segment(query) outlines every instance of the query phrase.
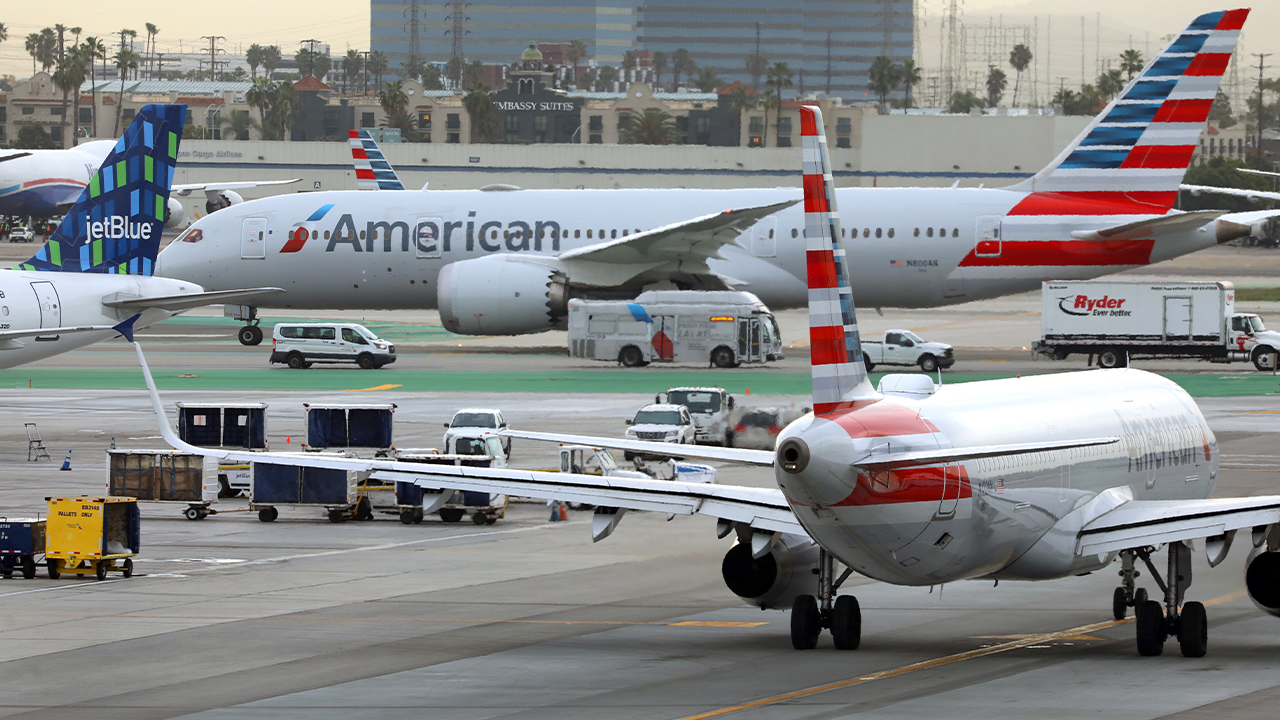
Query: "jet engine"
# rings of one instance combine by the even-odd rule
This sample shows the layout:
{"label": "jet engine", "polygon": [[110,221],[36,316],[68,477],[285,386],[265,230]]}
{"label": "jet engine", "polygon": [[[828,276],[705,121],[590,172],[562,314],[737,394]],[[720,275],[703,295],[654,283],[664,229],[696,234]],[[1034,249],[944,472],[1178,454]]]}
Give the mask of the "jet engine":
{"label": "jet engine", "polygon": [[817,570],[819,559],[819,548],[807,537],[785,534],[780,536],[768,553],[758,559],[753,558],[750,542],[737,542],[727,553],[722,563],[722,576],[729,589],[749,604],[765,609],[774,608],[790,608],[795,597],[802,594],[817,595],[819,591]]}
{"label": "jet engine", "polygon": [[1280,552],[1268,551],[1267,544],[1252,551],[1246,563],[1245,578],[1246,589],[1250,598],[1259,609],[1273,616],[1280,617]]}
{"label": "jet engine", "polygon": [[233,205],[243,203],[243,198],[236,192],[229,190],[219,190],[217,191],[206,191],[206,211],[210,214]]}
{"label": "jet engine", "polygon": [[556,259],[538,256],[526,257],[504,254],[470,259],[444,265],[439,274],[437,292],[438,306],[442,323],[451,332],[470,335],[514,335],[540,332],[556,328],[567,315],[567,275],[560,270]]}
{"label": "jet engine", "polygon": [[165,229],[180,229],[185,218],[185,210],[181,202],[174,198],[170,197],[167,201],[166,206]]}

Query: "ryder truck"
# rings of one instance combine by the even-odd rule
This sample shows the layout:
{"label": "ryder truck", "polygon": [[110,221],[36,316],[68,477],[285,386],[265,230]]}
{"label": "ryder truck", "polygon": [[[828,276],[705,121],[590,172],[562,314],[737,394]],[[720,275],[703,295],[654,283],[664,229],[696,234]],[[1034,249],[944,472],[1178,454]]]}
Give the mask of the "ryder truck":
{"label": "ryder truck", "polygon": [[1194,358],[1213,362],[1252,361],[1258,370],[1270,370],[1280,346],[1280,333],[1266,330],[1259,315],[1234,312],[1235,289],[1230,282],[1188,282],[1166,283],[1098,281],[1054,281],[1042,283],[1042,335],[1033,345],[1033,351],[1061,360],[1074,353],[1088,353],[1090,362],[1105,368],[1124,367],[1135,358]]}

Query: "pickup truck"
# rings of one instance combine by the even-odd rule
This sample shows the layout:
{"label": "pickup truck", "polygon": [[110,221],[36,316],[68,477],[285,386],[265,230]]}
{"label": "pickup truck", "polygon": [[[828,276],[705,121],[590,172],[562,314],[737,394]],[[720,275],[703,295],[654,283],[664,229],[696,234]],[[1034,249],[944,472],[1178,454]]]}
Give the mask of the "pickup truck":
{"label": "pickup truck", "polygon": [[933,372],[940,368],[950,368],[954,363],[953,348],[948,344],[924,341],[918,336],[908,330],[894,329],[886,332],[882,341],[862,339],[861,343],[864,360],[869,373],[876,365],[896,365],[903,366],[918,365],[923,372]]}

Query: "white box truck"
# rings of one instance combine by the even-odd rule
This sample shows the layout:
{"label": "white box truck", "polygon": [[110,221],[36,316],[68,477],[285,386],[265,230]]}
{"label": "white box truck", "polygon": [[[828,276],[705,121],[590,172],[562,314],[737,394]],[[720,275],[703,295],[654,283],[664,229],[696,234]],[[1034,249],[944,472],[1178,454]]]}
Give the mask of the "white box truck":
{"label": "white box truck", "polygon": [[1276,352],[1280,350],[1280,333],[1266,330],[1259,315],[1234,312],[1235,289],[1230,282],[1180,282],[1052,281],[1042,284],[1042,333],[1032,350],[1056,359],[1064,359],[1073,354],[1087,353],[1091,364],[1095,361],[1103,368],[1124,367],[1135,358],[1194,358],[1213,362],[1252,361],[1258,370],[1271,370]]}
{"label": "white box truck", "polygon": [[744,363],[764,363],[782,358],[782,340],[776,320],[766,305],[752,293],[735,291],[646,291],[630,302],[574,299],[569,301],[568,334],[570,357],[617,362],[628,367],[644,366],[652,362],[699,362],[723,368],[735,367]]}

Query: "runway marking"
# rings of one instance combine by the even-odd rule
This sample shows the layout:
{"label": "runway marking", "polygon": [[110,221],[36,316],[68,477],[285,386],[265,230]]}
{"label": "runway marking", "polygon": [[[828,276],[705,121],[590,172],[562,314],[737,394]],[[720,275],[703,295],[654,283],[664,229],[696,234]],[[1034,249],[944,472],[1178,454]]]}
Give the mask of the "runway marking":
{"label": "runway marking", "polygon": [[[896,668],[791,692],[699,714],[684,717],[679,720],[705,720],[745,710],[758,708],[870,682],[895,677],[909,673],[1033,646],[1041,646],[1050,641],[1071,639],[1093,632],[1133,622],[1132,618],[1090,624],[1056,632],[1027,636],[1004,643],[910,664]],[[1242,590],[1204,602],[1205,607],[1244,597],[1247,592]]]}
{"label": "runway marking", "polygon": [[401,617],[370,618],[364,617],[327,617],[307,615],[263,616],[203,616],[116,614],[58,614],[36,613],[0,613],[0,617],[25,618],[100,619],[174,620],[243,621],[321,621],[443,623],[524,624],[685,627],[738,628],[748,628],[768,625],[768,622],[733,622],[699,621],[664,622],[658,621],[590,621],[522,619],[468,618],[423,618]]}
{"label": "runway marking", "polygon": [[743,628],[763,626],[768,624],[768,622],[742,622],[720,621],[684,621],[667,624],[672,627],[704,627],[727,628]]}
{"label": "runway marking", "polygon": [[382,385],[360,389],[347,389],[346,392],[362,392],[386,390],[402,387],[404,386],[401,384],[386,384]]}
{"label": "runway marking", "polygon": [[[1017,639],[1038,638],[1042,636],[1034,634],[1012,634],[1010,635],[997,635],[975,636],[976,639],[993,639],[1006,640]],[[1062,640],[1081,641],[1105,641],[1105,638],[1082,634],[1080,635],[1057,638]]]}

